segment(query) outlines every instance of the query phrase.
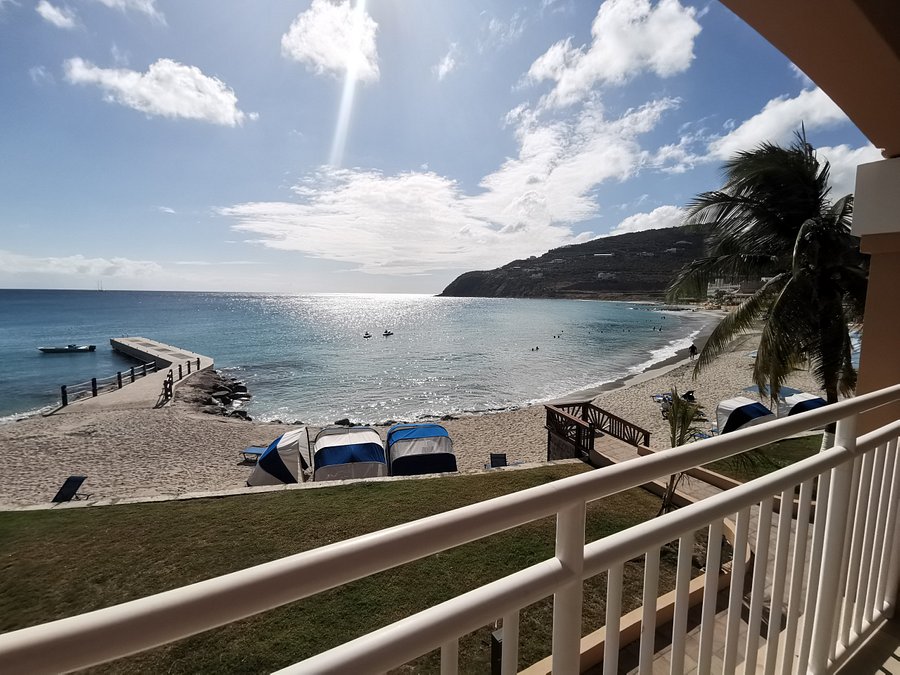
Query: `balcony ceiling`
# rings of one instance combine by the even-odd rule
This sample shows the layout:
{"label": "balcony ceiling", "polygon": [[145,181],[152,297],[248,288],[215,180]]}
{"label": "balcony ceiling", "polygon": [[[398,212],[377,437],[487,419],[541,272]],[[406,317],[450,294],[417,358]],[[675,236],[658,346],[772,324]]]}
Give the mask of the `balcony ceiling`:
{"label": "balcony ceiling", "polygon": [[789,58],[832,98],[876,147],[882,148],[885,157],[900,157],[900,0],[722,0],[723,4],[734,12]]}

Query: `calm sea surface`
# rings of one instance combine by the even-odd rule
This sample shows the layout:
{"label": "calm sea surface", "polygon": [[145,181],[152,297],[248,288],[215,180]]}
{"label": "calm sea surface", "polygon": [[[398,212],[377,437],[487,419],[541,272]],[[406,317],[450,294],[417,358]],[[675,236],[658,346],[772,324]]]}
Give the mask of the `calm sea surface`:
{"label": "calm sea surface", "polygon": [[[271,295],[265,294],[0,290],[0,420],[56,404],[60,386],[111,375],[134,364],[109,348],[109,337],[141,335],[214,357],[217,368],[246,382],[255,398],[244,407],[257,419],[328,423],[346,416],[357,421],[409,420],[427,415],[504,409],[584,390],[640,371],[688,346],[706,320],[692,312],[659,312],[641,304],[556,300],[438,298],[418,295]],[[95,354],[44,355],[36,347],[72,343],[98,345]],[[394,331],[393,337],[381,337],[385,328]]]}

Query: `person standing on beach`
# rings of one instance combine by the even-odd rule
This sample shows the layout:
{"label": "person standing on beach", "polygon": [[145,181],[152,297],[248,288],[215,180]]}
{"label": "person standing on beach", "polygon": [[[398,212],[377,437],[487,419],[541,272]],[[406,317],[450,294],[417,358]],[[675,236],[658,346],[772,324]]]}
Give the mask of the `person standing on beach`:
{"label": "person standing on beach", "polygon": [[693,360],[696,356],[698,351],[696,346],[692,343],[689,349],[689,354],[690,360]]}

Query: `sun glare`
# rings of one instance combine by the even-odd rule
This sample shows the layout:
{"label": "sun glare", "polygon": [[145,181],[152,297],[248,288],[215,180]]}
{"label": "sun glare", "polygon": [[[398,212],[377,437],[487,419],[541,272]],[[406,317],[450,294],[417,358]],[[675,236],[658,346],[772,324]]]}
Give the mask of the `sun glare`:
{"label": "sun glare", "polygon": [[[343,159],[352,111],[356,85],[360,63],[353,53],[347,55],[346,74],[329,160],[329,164],[334,167],[339,167]],[[363,28],[363,20],[365,16],[366,0],[358,0],[354,9],[351,28],[354,43],[358,42]]]}

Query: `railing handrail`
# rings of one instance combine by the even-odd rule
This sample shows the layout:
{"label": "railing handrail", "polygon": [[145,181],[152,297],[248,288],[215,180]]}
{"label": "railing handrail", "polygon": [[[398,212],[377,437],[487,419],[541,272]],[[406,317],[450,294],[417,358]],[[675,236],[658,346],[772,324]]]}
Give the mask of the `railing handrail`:
{"label": "railing handrail", "polygon": [[590,429],[590,424],[584,420],[576,417],[565,411],[555,406],[546,403],[545,408],[549,409],[552,413],[565,419],[572,423],[585,429]]}
{"label": "railing handrail", "polygon": [[[610,421],[614,421],[636,432],[644,438],[646,443],[650,436],[649,431],[594,404],[590,400],[580,402],[567,402],[555,404],[545,404],[545,408],[554,413],[564,415],[588,430],[592,425],[599,430],[609,432],[609,427],[595,423],[593,417],[606,416]],[[580,407],[585,419],[576,417],[565,409],[575,407]]]}
{"label": "railing handrail", "polygon": [[[532,603],[552,593],[553,585],[571,581],[571,575],[551,576],[540,567],[556,560],[552,558],[520,571],[524,579],[508,576],[435,606],[281,670],[277,674],[309,672],[351,672],[357,668],[378,671],[387,670],[418,656],[428,635],[465,634],[509,611]],[[615,565],[637,557],[662,541],[671,541],[760,502],[765,498],[791,488],[847,461],[855,455],[870,450],[900,434],[900,420],[859,438],[855,454],[838,446],[726,491],[721,492],[654,519],[643,522],[585,545],[583,574],[578,575],[581,581],[600,574]],[[505,594],[510,588],[518,590],[519,596]],[[432,642],[435,648],[441,643],[436,637]]]}
{"label": "railing handrail", "polygon": [[[572,505],[591,501],[643,484],[647,480],[727,457],[790,435],[900,400],[900,384],[801,414],[658,453],[639,462],[625,462],[597,471],[589,472],[294,555],[186,586],[96,611],[0,635],[0,663],[38,663],[52,651],[54,668],[80,668],[128,655],[256,614],[355,580],[556,513]],[[861,438],[857,450],[862,451],[887,432],[883,429]],[[800,471],[816,462],[840,461],[833,452],[800,465]]]}

